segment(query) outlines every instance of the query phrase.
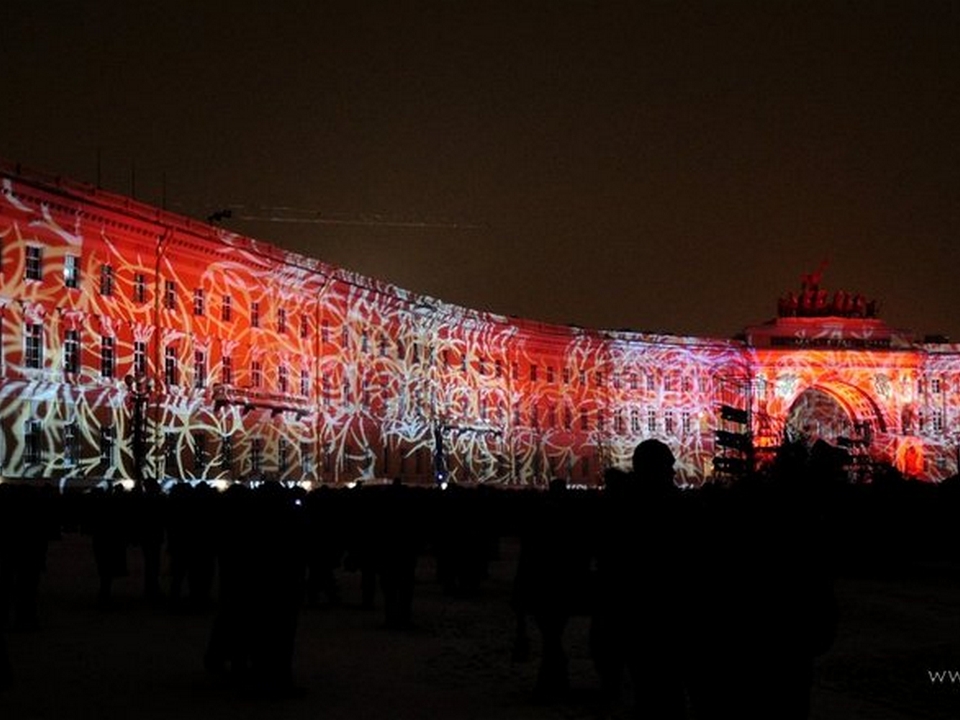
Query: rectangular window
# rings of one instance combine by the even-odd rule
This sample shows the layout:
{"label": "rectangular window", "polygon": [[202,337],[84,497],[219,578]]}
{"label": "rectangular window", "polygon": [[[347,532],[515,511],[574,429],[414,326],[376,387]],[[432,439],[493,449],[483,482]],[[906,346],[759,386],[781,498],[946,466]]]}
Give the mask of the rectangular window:
{"label": "rectangular window", "polygon": [[681,427],[683,433],[689,433],[691,429],[691,416],[689,411],[685,410],[681,412]]}
{"label": "rectangular window", "polygon": [[280,335],[286,333],[286,312],[284,308],[280,307],[277,310],[277,314],[276,318],[277,322],[277,331]]}
{"label": "rectangular window", "polygon": [[203,316],[205,313],[205,297],[203,288],[195,288],[193,296],[193,314],[196,316]]}
{"label": "rectangular window", "polygon": [[571,369],[565,366],[562,370],[562,381],[564,385],[569,385],[571,381]]}
{"label": "rectangular window", "polygon": [[165,383],[170,386],[176,386],[178,383],[178,369],[177,350],[176,346],[171,344],[165,347],[164,368]]}
{"label": "rectangular window", "polygon": [[630,415],[631,431],[633,433],[640,433],[640,419],[638,410],[634,408],[635,409],[631,409]]}
{"label": "rectangular window", "polygon": [[202,475],[205,471],[207,467],[206,433],[200,431],[196,431],[192,433],[192,439],[194,462],[194,470],[196,475]]}
{"label": "rectangular window", "polygon": [[222,359],[221,378],[222,384],[231,385],[233,382],[233,365],[231,356],[225,356]]}
{"label": "rectangular window", "polygon": [[305,313],[300,316],[300,338],[303,339],[307,338],[309,335],[309,316]]}
{"label": "rectangular window", "polygon": [[256,437],[251,439],[251,470],[254,475],[257,475],[261,473],[263,468],[263,438]]}
{"label": "rectangular window", "polygon": [[33,419],[25,421],[24,432],[25,436],[24,461],[26,465],[38,465],[42,463],[43,457],[43,442],[41,421]]}
{"label": "rectangular window", "polygon": [[142,303],[146,301],[146,276],[142,273],[136,273],[134,276],[133,291],[133,302]]}
{"label": "rectangular window", "polygon": [[116,431],[114,425],[109,425],[100,427],[100,461],[111,468],[115,463],[115,449]]}
{"label": "rectangular window", "polygon": [[280,437],[278,440],[278,472],[281,476],[285,474],[289,467],[289,444],[285,437]]}
{"label": "rectangular window", "polygon": [[657,428],[656,411],[650,408],[647,413],[647,426],[648,432],[655,432]]}
{"label": "rectangular window", "polygon": [[933,426],[933,431],[938,433],[943,431],[943,411],[939,409],[934,410],[932,422]]}
{"label": "rectangular window", "polygon": [[133,368],[134,376],[140,378],[145,377],[147,373],[147,360],[146,341],[135,340],[133,346],[134,351],[133,358]]}
{"label": "rectangular window", "polygon": [[233,460],[233,440],[232,436],[228,434],[221,435],[220,456],[220,464],[222,469],[229,472],[232,466]]}
{"label": "rectangular window", "polygon": [[329,323],[326,319],[322,321],[321,330],[321,341],[326,344],[330,342],[330,332]]}
{"label": "rectangular window", "polygon": [[221,313],[221,319],[225,322],[230,322],[232,319],[232,297],[228,295],[224,295],[222,298]]}
{"label": "rectangular window", "polygon": [[64,283],[66,288],[77,289],[79,285],[80,267],[79,262],[80,258],[78,256],[67,254],[64,259]]}
{"label": "rectangular window", "polygon": [[171,310],[175,309],[177,300],[176,285],[174,281],[169,280],[165,281],[164,302],[165,309]]}
{"label": "rectangular window", "polygon": [[25,331],[25,367],[31,369],[41,369],[43,365],[43,328],[42,324],[36,323],[26,324]]}
{"label": "rectangular window", "polygon": [[310,395],[311,383],[310,373],[305,369],[301,369],[300,376],[300,395],[305,397]]}
{"label": "rectangular window", "polygon": [[258,301],[253,301],[251,304],[250,318],[250,322],[251,326],[257,328],[260,324],[260,305]]}
{"label": "rectangular window", "polygon": [[31,280],[38,281],[42,280],[42,247],[30,245],[27,245],[26,251],[25,280]]}
{"label": "rectangular window", "polygon": [[79,330],[73,329],[69,329],[65,331],[63,349],[64,353],[63,364],[65,374],[75,375],[79,373],[80,367],[80,335]]}
{"label": "rectangular window", "polygon": [[101,265],[100,280],[100,295],[109,297],[113,295],[114,283],[114,271],[112,266],[108,264]]}
{"label": "rectangular window", "polygon": [[207,366],[206,359],[206,352],[201,349],[195,349],[194,356],[194,389],[203,389],[206,385]]}
{"label": "rectangular window", "polygon": [[314,473],[314,466],[312,448],[311,444],[303,441],[300,445],[300,454],[301,470],[304,475],[309,475]]}
{"label": "rectangular window", "polygon": [[262,366],[260,361],[255,360],[251,362],[251,386],[254,388],[260,388],[262,385]]}
{"label": "rectangular window", "polygon": [[78,463],[80,458],[79,447],[79,429],[76,422],[69,422],[64,427],[63,449],[64,455],[64,464],[67,466],[74,466]]}
{"label": "rectangular window", "polygon": [[939,394],[941,391],[941,382],[940,378],[931,378],[931,392],[934,394]]}
{"label": "rectangular window", "polygon": [[655,377],[653,373],[646,373],[646,387],[647,391],[655,391],[656,385]]}
{"label": "rectangular window", "polygon": [[589,421],[588,414],[586,409],[580,409],[580,426],[581,430],[589,430]]}
{"label": "rectangular window", "polygon": [[109,379],[114,377],[115,365],[115,338],[111,336],[101,336],[101,376],[105,379]]}
{"label": "rectangular window", "polygon": [[535,364],[530,364],[530,382],[537,382],[538,378],[538,366]]}
{"label": "rectangular window", "polygon": [[673,412],[665,412],[664,421],[664,431],[669,434],[673,433],[675,429],[674,422],[674,416]]}
{"label": "rectangular window", "polygon": [[278,387],[280,393],[287,393],[288,389],[288,370],[286,366],[278,366]]}
{"label": "rectangular window", "polygon": [[164,434],[164,442],[163,447],[165,467],[164,470],[165,474],[172,477],[179,477],[177,442],[176,434],[172,431],[166,431]]}

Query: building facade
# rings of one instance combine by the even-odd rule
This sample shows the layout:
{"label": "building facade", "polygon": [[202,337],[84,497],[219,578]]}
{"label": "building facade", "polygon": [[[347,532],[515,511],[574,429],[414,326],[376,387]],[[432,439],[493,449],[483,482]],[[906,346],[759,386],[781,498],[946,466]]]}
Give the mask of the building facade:
{"label": "building facade", "polygon": [[816,301],[781,301],[780,317],[731,341],[548,325],[458,307],[85,185],[2,166],[0,170],[0,471],[4,478],[43,478],[63,484],[132,478],[230,480],[274,478],[286,481],[338,483],[401,476],[409,480],[536,484],[558,475],[574,483],[595,484],[607,466],[626,465],[637,442],[655,436],[673,448],[683,481],[696,485],[740,461],[759,462],[785,437],[821,437],[849,447],[855,460],[892,463],[911,475],[937,481],[957,472],[960,404],[960,346],[919,342],[884,325],[858,296],[824,303],[818,286]]}

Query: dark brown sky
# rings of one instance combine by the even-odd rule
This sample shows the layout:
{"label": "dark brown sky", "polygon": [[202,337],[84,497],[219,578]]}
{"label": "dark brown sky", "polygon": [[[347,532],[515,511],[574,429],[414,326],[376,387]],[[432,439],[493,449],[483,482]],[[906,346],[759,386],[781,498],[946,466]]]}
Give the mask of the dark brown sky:
{"label": "dark brown sky", "polygon": [[225,226],[452,302],[555,322],[726,336],[775,314],[776,297],[829,257],[824,284],[876,296],[889,323],[960,338],[960,9],[957,2],[601,2],[316,2],[167,0],[163,2],[3,0],[0,11],[0,156],[93,183],[99,149],[102,186],[129,194],[133,164],[137,197],[160,205],[163,174],[168,208],[201,218],[222,207],[299,208],[338,218],[460,224],[459,228],[302,224],[231,219]]}

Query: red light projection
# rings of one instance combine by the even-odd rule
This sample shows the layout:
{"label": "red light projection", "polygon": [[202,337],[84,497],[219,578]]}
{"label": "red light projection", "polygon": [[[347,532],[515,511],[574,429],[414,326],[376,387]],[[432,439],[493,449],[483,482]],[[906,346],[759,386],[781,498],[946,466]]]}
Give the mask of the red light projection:
{"label": "red light projection", "polygon": [[[452,481],[531,485],[559,475],[577,483],[595,483],[606,466],[627,464],[636,443],[653,436],[671,445],[682,480],[696,485],[713,475],[717,430],[725,430],[720,405],[745,409],[746,432],[761,459],[786,436],[824,437],[874,461],[890,462],[908,473],[937,481],[956,472],[956,418],[960,404],[960,348],[918,344],[875,318],[876,305],[853,293],[826,295],[812,275],[794,302],[782,299],[777,320],[748,330],[745,342],[552,326],[484,313],[428,298],[234,234],[77,184],[3,170],[0,209],[2,368],[0,379],[0,453],[4,476],[66,480],[144,477],[220,480],[272,477],[291,482],[344,482],[399,476],[430,483],[439,462]],[[137,409],[144,419],[139,453],[134,453]]]}

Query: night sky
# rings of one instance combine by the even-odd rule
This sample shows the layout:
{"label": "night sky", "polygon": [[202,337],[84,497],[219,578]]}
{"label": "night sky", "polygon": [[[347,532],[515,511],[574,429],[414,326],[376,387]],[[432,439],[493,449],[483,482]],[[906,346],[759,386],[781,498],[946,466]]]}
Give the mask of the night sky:
{"label": "night sky", "polygon": [[0,157],[94,184],[113,190],[197,218],[233,206],[224,227],[458,304],[557,323],[726,337],[775,315],[777,298],[827,259],[823,284],[878,298],[882,316],[893,326],[960,337],[960,14],[957,2],[601,2],[268,2],[3,0],[0,7]]}

